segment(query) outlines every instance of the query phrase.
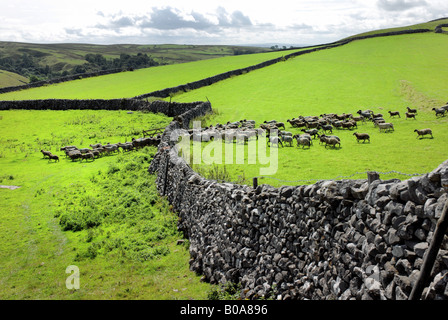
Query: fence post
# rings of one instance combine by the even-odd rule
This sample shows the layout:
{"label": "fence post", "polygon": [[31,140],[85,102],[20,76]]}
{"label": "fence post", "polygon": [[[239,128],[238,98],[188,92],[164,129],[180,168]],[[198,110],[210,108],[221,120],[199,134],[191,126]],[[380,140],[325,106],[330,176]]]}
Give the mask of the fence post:
{"label": "fence post", "polygon": [[380,176],[378,172],[372,171],[368,171],[367,174],[368,182],[369,186],[373,181],[381,179],[380,178]]}
{"label": "fence post", "polygon": [[255,177],[253,179],[253,187],[255,190],[258,186],[258,179],[259,178]]}
{"label": "fence post", "polygon": [[447,214],[448,208],[448,200],[444,206],[442,214],[437,223],[432,240],[430,246],[427,250],[426,256],[420,271],[419,277],[414,286],[409,297],[409,300],[419,300],[424,289],[427,285],[432,270],[440,247],[444,238],[446,232],[448,228],[448,218]]}

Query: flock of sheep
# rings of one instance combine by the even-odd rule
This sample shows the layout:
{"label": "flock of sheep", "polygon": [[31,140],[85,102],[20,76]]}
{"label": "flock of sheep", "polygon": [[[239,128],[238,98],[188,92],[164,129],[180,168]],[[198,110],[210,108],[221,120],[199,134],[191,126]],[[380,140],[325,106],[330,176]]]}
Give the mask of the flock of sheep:
{"label": "flock of sheep", "polygon": [[[333,129],[345,129],[352,130],[358,128],[358,122],[370,121],[382,132],[394,132],[394,125],[390,122],[386,122],[382,114],[375,113],[371,110],[359,110],[354,114],[339,114],[331,113],[318,116],[300,116],[286,121],[294,128],[299,128],[303,133],[293,135],[291,131],[286,131],[285,123],[274,120],[265,121],[256,128],[254,120],[242,120],[223,124],[211,125],[205,128],[185,130],[194,141],[208,142],[217,138],[229,142],[245,143],[251,139],[257,139],[261,136],[266,137],[268,146],[282,146],[287,145],[292,146],[295,140],[297,147],[310,148],[314,139],[319,139],[320,144],[334,148],[341,147],[341,140],[337,135],[333,135]],[[152,137],[133,138],[132,142],[109,144],[103,145],[99,143],[90,145],[90,148],[79,148],[75,146],[66,146],[61,148],[65,155],[73,161],[94,160],[99,157],[116,153],[120,150],[126,152],[146,146],[158,146],[161,136]],[[370,142],[370,135],[366,133],[353,132],[357,142]],[[448,104],[442,107],[432,109],[437,117],[442,117],[448,114]],[[417,139],[429,135],[433,138],[431,128],[413,130],[417,133]],[[44,158],[58,162],[60,157],[53,154],[49,151],[41,150]],[[406,119],[415,119],[418,111],[408,107],[405,113]],[[401,117],[400,111],[388,111],[390,117]],[[271,135],[272,130],[277,130],[277,134]]]}
{"label": "flock of sheep", "polygon": [[[275,120],[265,121],[256,128],[254,120],[242,120],[234,122],[228,122],[224,124],[211,125],[205,128],[187,130],[194,141],[199,141],[206,142],[218,138],[228,142],[244,143],[253,138],[257,138],[264,134],[267,140],[267,146],[282,146],[287,145],[291,146],[296,142],[297,147],[310,148],[316,138],[326,147],[341,148],[341,140],[337,135],[333,135],[333,129],[344,129],[353,130],[358,128],[358,122],[364,123],[369,121],[382,132],[393,132],[395,129],[393,123],[385,120],[383,114],[375,113],[371,110],[358,110],[355,114],[347,113],[339,114],[331,113],[318,116],[300,116],[286,121],[293,128],[297,128],[301,129],[302,133],[293,135],[291,131],[286,131],[285,123]],[[370,135],[366,133],[354,132],[353,134],[358,142],[370,142]],[[433,139],[432,131],[429,127],[424,129],[415,129],[418,138],[422,138],[428,134]],[[440,108],[432,108],[436,113],[436,117],[445,116],[448,112],[448,104]],[[405,114],[406,119],[416,119],[417,110],[407,107]],[[388,111],[389,118],[400,117],[400,111]],[[279,133],[275,135],[269,134],[275,129]]]}
{"label": "flock of sheep", "polygon": [[[161,138],[159,134],[157,137],[146,137],[135,139],[134,137],[131,142],[119,143],[112,144],[110,143],[103,145],[101,143],[93,144],[89,144],[90,148],[79,148],[75,146],[64,146],[59,150],[64,151],[66,157],[74,161],[78,160],[83,161],[94,161],[95,159],[105,155],[110,155],[115,154],[121,151],[123,152],[127,152],[147,146],[157,146],[160,142]],[[59,156],[53,154],[49,151],[41,150],[44,159],[48,157],[49,161],[59,162]]]}

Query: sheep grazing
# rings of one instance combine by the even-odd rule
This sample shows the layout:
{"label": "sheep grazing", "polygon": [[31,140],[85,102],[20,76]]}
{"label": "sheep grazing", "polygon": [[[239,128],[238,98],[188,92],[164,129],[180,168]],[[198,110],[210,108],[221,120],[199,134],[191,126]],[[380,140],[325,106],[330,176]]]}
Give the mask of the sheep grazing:
{"label": "sheep grazing", "polygon": [[82,153],[78,150],[74,150],[68,151],[66,149],[66,156],[67,156],[73,161],[79,158],[81,158]]}
{"label": "sheep grazing", "polygon": [[325,139],[325,149],[328,146],[333,146],[331,147],[336,148],[336,145],[339,145],[339,149],[341,146],[340,140],[337,139],[333,137],[328,137],[326,138]]}
{"label": "sheep grazing", "polygon": [[317,135],[318,137],[318,129],[313,129],[309,130],[303,129],[301,131],[310,135],[314,137],[312,138],[316,138]]}
{"label": "sheep grazing", "polygon": [[292,135],[281,135],[281,140],[285,143],[289,143],[289,146],[292,146],[293,139]]}
{"label": "sheep grazing", "polygon": [[394,131],[394,127],[392,123],[378,123],[379,130],[380,132],[382,131],[387,132]]}
{"label": "sheep grazing", "polygon": [[397,117],[401,118],[400,113],[399,111],[388,111],[388,112],[390,115],[390,117],[399,116]]}
{"label": "sheep grazing", "polygon": [[42,154],[43,154],[43,158],[48,157],[52,156],[51,155],[51,152],[49,151],[41,150]]}
{"label": "sheep grazing", "polygon": [[277,145],[277,148],[280,144],[283,148],[283,145],[279,137],[277,136],[271,136],[267,137],[268,139],[267,144],[268,146],[273,145],[271,146]]}
{"label": "sheep grazing", "polygon": [[284,131],[285,129],[285,124],[282,122],[277,122],[274,124],[277,129],[283,128]]}
{"label": "sheep grazing", "polygon": [[368,140],[370,144],[370,138],[369,134],[365,133],[360,133],[357,132],[353,133],[354,136],[355,134],[358,144],[361,139],[363,142],[363,143],[367,140]]}
{"label": "sheep grazing", "polygon": [[417,109],[412,109],[409,107],[407,107],[408,113],[412,113],[416,114],[417,113]]}
{"label": "sheep grazing", "polygon": [[81,161],[84,160],[88,161],[86,160],[91,159],[93,162],[95,158],[94,159],[94,154],[91,152],[86,152],[88,153],[81,154]]}
{"label": "sheep grazing", "polygon": [[297,145],[297,147],[302,146],[302,148],[303,150],[306,145],[309,149],[312,143],[311,136],[307,134],[302,134],[304,135],[294,135],[294,137],[292,138],[296,139]]}
{"label": "sheep grazing", "polygon": [[436,118],[438,116],[443,116],[441,117],[445,116],[446,109],[444,108],[432,108],[433,111],[435,111]]}
{"label": "sheep grazing", "polygon": [[415,114],[416,113],[410,113],[406,112],[405,114],[406,116],[406,121],[409,117],[410,118],[416,119]]}
{"label": "sheep grazing", "polygon": [[325,134],[328,130],[330,132],[328,133],[332,133],[333,126],[328,124],[326,125],[320,125],[320,127],[324,132]]}
{"label": "sheep grazing", "polygon": [[419,129],[421,130],[415,129],[414,132],[417,132],[417,136],[416,138],[422,137],[420,138],[422,138],[426,135],[431,135],[431,138],[433,138],[432,130],[428,128],[424,129]]}
{"label": "sheep grazing", "polygon": [[52,160],[56,161],[54,162],[59,162],[59,157],[56,155],[50,153],[49,158],[49,162]]}

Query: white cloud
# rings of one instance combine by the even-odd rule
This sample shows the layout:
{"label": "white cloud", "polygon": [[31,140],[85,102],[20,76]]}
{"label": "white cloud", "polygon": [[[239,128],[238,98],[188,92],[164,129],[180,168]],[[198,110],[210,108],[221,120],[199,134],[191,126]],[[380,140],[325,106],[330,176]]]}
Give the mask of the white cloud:
{"label": "white cloud", "polygon": [[258,2],[235,0],[220,1],[214,0],[172,0],[158,1],[154,3],[142,0],[128,0],[124,2],[111,1],[79,0],[75,2],[48,0],[23,0],[11,1],[1,0],[0,21],[0,40],[9,41],[40,42],[138,43],[233,44],[263,43],[314,44],[334,41],[355,34],[375,29],[420,23],[448,15],[448,2],[444,0],[318,0],[279,0],[272,2]]}

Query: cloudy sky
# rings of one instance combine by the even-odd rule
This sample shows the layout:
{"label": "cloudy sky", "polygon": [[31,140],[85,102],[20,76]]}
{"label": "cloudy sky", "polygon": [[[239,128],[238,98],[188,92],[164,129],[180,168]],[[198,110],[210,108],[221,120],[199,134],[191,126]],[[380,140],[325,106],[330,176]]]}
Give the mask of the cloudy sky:
{"label": "cloudy sky", "polygon": [[273,44],[301,45],[324,43],[338,40],[347,36],[376,29],[409,25],[448,16],[448,0],[272,0],[268,1],[228,0],[224,1],[208,0],[82,0],[71,1],[51,0],[0,0],[0,41],[10,41],[44,43],[59,43],[63,42],[78,43],[112,44],[125,43],[152,44],[172,43],[179,44]]}

